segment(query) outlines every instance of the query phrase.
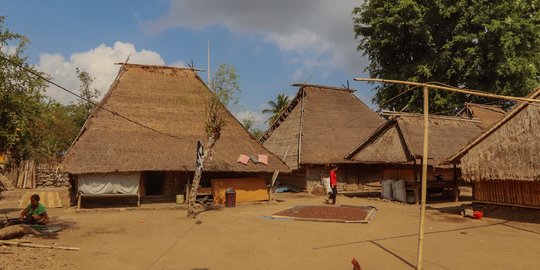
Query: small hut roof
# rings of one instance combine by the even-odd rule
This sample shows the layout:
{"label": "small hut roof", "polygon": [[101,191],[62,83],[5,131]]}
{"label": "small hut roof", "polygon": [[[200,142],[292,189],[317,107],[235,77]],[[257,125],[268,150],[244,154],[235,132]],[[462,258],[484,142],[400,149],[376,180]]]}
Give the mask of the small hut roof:
{"label": "small hut roof", "polygon": [[[540,148],[537,143],[540,139],[539,133],[540,121],[540,107],[537,105],[530,105],[526,103],[521,103],[512,110],[507,113],[501,120],[497,122],[471,141],[444,163],[461,163],[465,178],[474,181],[490,179],[503,180],[540,180],[540,162],[538,155]],[[540,99],[540,87],[531,93],[528,98]]]}
{"label": "small hut roof", "polygon": [[[207,140],[205,131],[206,105],[212,94],[193,69],[158,66],[125,64],[121,68],[117,77],[106,95],[87,121],[80,134],[65,156],[62,165],[64,171],[74,174],[141,171],[157,170],[164,171],[194,171],[197,140],[204,145]],[[214,146],[211,156],[204,164],[204,171],[254,172],[291,171],[282,161],[267,150],[251,136],[239,122],[227,111],[226,119],[227,123],[222,132],[221,137]],[[240,154],[268,154],[268,165],[249,163],[245,165],[238,163],[237,159]]]}
{"label": "small hut roof", "polygon": [[470,118],[476,118],[480,120],[482,128],[484,129],[490,126],[494,123],[500,120],[504,115],[507,112],[499,106],[482,104],[470,103],[465,103],[465,109],[464,116]]}
{"label": "small hut roof", "polygon": [[[422,157],[423,151],[423,114],[399,113],[393,113],[387,112],[386,115],[390,118],[387,122],[379,127],[376,131],[353,150],[346,158],[359,162],[370,163],[391,163],[396,164],[412,162],[414,158]],[[462,118],[445,116],[429,115],[429,149],[428,164],[438,166],[441,161],[451,153],[453,153],[459,149],[464,145],[472,138],[481,132],[480,121]]]}
{"label": "small hut roof", "polygon": [[385,121],[354,95],[354,90],[328,86],[304,84],[292,84],[300,88],[296,96],[278,118],[265,133],[260,140],[268,149],[280,157],[293,169],[298,168],[300,164],[318,164],[350,162],[343,158],[357,142],[363,140]]}

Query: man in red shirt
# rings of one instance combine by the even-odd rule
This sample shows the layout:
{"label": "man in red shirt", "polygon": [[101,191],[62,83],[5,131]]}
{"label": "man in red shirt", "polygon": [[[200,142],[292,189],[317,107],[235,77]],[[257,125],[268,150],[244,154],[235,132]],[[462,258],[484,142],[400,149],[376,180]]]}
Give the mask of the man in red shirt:
{"label": "man in red shirt", "polygon": [[338,169],[339,168],[335,165],[332,165],[332,168],[330,172],[330,185],[332,189],[332,193],[330,197],[331,201],[332,199],[332,204],[335,204],[337,195],[337,177],[336,172]]}

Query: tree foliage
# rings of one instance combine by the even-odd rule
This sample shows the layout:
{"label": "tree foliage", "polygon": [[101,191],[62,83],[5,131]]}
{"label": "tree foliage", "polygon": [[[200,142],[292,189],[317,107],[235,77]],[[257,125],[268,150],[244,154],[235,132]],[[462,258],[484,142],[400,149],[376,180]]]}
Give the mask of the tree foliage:
{"label": "tree foliage", "polygon": [[78,68],[76,68],[76,73],[78,78],[81,83],[79,87],[79,93],[80,97],[78,100],[77,104],[82,114],[83,115],[79,115],[78,123],[82,128],[82,126],[94,108],[98,101],[100,95],[100,91],[92,86],[95,78],[91,76],[88,72],[82,71]]}
{"label": "tree foliage", "polygon": [[[504,95],[523,96],[527,94],[539,85],[540,66],[540,1],[440,0],[369,0],[353,10],[354,30],[359,43],[358,49],[368,56],[370,64],[367,68],[371,77],[426,82],[438,82],[461,87],[482,90]],[[398,98],[391,100],[395,96],[404,91],[404,86],[386,85],[377,85],[374,101],[383,109],[401,109],[407,106],[412,111],[420,111],[422,106],[421,91],[409,91]],[[430,110],[436,112],[449,112],[462,106],[464,101],[487,103],[486,99],[438,91],[430,93]]]}
{"label": "tree foliage", "polygon": [[39,136],[34,131],[43,110],[42,95],[45,85],[44,81],[28,73],[17,66],[18,65],[35,71],[22,54],[28,41],[28,39],[22,35],[9,31],[4,25],[5,17],[0,17],[0,133],[0,153],[7,153],[16,160],[31,156],[39,143]]}
{"label": "tree foliage", "polygon": [[283,94],[278,94],[276,101],[270,100],[272,101],[268,101],[269,109],[265,109],[261,112],[264,114],[272,114],[266,122],[270,125],[280,116],[282,111],[289,105],[290,101],[288,96],[282,93]]}
{"label": "tree foliage", "polygon": [[43,93],[47,83],[37,76],[31,74],[20,67],[28,69],[45,77],[42,73],[38,72],[27,62],[27,58],[23,56],[24,49],[29,40],[25,36],[9,31],[4,24],[5,18],[0,16],[0,150],[0,154],[9,154],[11,163],[16,163],[23,159],[34,159],[38,160],[56,156],[61,156],[69,147],[78,134],[97,100],[100,92],[92,87],[94,78],[88,73],[84,71],[76,70],[77,75],[81,82],[80,93],[82,98],[75,104],[64,105],[46,98]]}
{"label": "tree foliage", "polygon": [[236,69],[233,65],[224,63],[225,64],[221,64],[212,76],[211,83],[209,87],[214,92],[218,99],[225,107],[230,108],[238,104],[238,99],[237,95],[241,90],[238,82],[239,76]]}

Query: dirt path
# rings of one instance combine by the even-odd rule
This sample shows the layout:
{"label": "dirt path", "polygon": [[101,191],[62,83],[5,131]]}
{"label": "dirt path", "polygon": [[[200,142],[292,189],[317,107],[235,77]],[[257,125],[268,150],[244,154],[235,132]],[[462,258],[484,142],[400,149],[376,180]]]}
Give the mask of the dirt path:
{"label": "dirt path", "polygon": [[[78,252],[29,249],[0,246],[0,269],[58,269],[301,269],[353,269],[350,260],[355,256],[364,269],[412,269],[416,262],[416,252],[419,206],[408,205],[357,198],[338,197],[338,203],[357,205],[372,205],[380,209],[370,224],[346,224],[267,219],[265,215],[278,212],[295,205],[322,205],[323,198],[303,195],[280,194],[279,198],[286,201],[280,203],[247,205],[202,213],[196,220],[186,219],[184,210],[176,209],[132,210],[107,210],[78,212],[71,208],[49,210],[53,220],[65,229],[55,237],[47,239],[31,238],[31,242],[38,243],[81,247]],[[492,218],[477,220],[465,219],[456,214],[459,203],[436,203],[428,209],[425,244],[425,269],[540,269],[540,248],[537,244],[540,239],[540,217],[536,211],[520,211],[521,215],[528,215],[527,222],[508,221]],[[16,214],[18,210],[11,208],[16,195],[7,193],[6,200],[0,202],[0,213]],[[154,205],[158,208],[172,208],[174,205]],[[31,265],[32,259],[39,263]]]}

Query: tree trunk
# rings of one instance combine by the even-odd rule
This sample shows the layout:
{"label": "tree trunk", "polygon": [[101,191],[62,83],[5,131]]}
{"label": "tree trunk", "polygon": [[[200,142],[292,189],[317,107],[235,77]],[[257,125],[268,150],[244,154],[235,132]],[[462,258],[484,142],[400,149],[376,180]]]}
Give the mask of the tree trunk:
{"label": "tree trunk", "polygon": [[[188,204],[187,217],[195,218],[196,216],[194,205],[195,205],[198,188],[200,184],[202,169],[196,169],[194,177],[192,183],[190,191],[189,189]],[[203,165],[209,155],[211,150],[215,144],[216,140],[214,136],[209,136],[208,141],[204,149],[202,159]]]}
{"label": "tree trunk", "polygon": [[14,226],[9,226],[0,230],[0,240],[6,240],[23,236],[27,234],[32,234],[37,235],[41,234],[29,226],[27,225],[12,225]]}

